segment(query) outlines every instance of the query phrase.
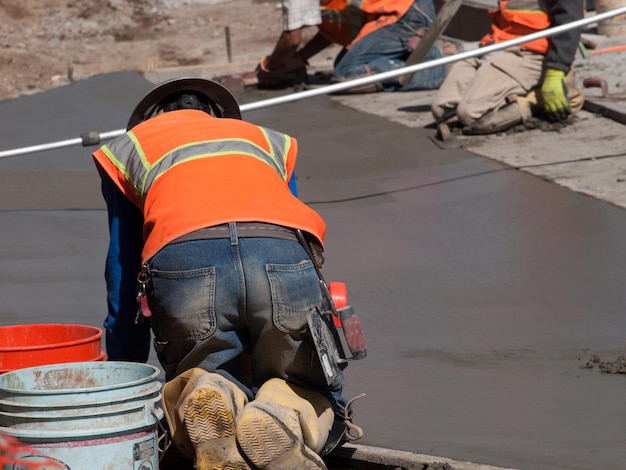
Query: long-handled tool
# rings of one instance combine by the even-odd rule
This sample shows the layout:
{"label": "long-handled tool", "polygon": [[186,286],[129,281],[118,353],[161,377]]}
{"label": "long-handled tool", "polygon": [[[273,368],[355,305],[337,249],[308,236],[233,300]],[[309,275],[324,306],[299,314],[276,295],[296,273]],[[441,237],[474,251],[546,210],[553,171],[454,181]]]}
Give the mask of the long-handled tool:
{"label": "long-handled tool", "polygon": [[[245,104],[239,108],[244,112],[297,101],[317,96],[330,94],[408,74],[482,55],[558,34],[574,29],[597,23],[622,14],[626,14],[626,7],[622,7],[563,25],[551,28],[507,41],[417,64],[408,66],[374,75],[291,94]],[[78,138],[10,150],[0,151],[0,158],[3,158],[74,145],[98,145],[100,141],[116,137],[123,134],[125,129],[102,133],[92,132],[85,134],[95,138],[88,139]]]}

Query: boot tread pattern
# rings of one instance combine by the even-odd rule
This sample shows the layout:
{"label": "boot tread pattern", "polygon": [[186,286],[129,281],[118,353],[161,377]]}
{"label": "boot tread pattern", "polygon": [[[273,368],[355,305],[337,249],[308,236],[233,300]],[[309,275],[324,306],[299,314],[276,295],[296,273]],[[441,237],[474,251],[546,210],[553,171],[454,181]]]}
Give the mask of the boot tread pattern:
{"label": "boot tread pattern", "polygon": [[323,470],[327,468],[320,457],[304,445],[301,439],[280,420],[267,411],[257,408],[253,412],[249,409],[237,426],[237,440],[247,458],[256,466],[263,469],[270,469],[283,470],[292,469],[297,464],[298,470]]}
{"label": "boot tread pattern", "polygon": [[[250,421],[244,424],[240,425],[238,440],[245,453],[254,464],[260,467],[266,467],[273,459],[294,447],[295,443],[295,437],[290,437],[290,432],[279,422],[269,415],[266,415]],[[257,409],[257,414],[266,414]]]}
{"label": "boot tread pattern", "polygon": [[193,396],[186,402],[184,415],[186,428],[191,441],[196,446],[208,440],[218,439],[234,435],[235,431],[234,417],[221,392],[213,389],[200,389],[193,392]]}

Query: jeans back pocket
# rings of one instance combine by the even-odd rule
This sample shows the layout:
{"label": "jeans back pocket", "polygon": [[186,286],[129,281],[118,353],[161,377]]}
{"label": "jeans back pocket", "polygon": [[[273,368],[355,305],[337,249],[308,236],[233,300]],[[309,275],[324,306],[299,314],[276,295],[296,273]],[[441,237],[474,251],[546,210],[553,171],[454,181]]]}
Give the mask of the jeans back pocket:
{"label": "jeans back pocket", "polygon": [[187,340],[203,340],[214,334],[216,329],[215,296],[216,271],[214,267],[180,271],[166,271],[155,269],[151,269],[152,281],[152,289],[150,293],[150,306],[153,313],[152,326],[156,338],[160,340],[176,341]]}

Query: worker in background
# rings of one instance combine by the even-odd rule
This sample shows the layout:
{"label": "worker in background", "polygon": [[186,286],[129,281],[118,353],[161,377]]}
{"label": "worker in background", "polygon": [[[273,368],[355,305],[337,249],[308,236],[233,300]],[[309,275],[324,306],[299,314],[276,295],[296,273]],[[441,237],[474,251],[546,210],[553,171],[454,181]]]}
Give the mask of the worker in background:
{"label": "worker in background", "polygon": [[[415,49],[436,15],[432,0],[367,0],[356,2],[352,0],[322,0],[321,5],[322,20],[314,37],[300,49],[292,49],[292,56],[283,55],[283,62],[275,60],[274,54],[262,60],[259,69],[267,71],[258,75],[260,84],[268,83],[279,84],[292,70],[304,70],[310,58],[332,44],[343,46],[334,64],[334,81],[345,81],[389,71],[403,67],[411,52]],[[402,87],[397,77],[352,90],[359,92],[437,89],[447,74],[448,66],[442,65],[414,73],[410,82]],[[424,60],[429,61],[457,52],[457,46],[451,43],[432,46]]]}
{"label": "worker in background", "polygon": [[[504,131],[527,120],[534,115],[544,116],[551,121],[562,122],[583,107],[583,92],[576,79],[572,66],[580,38],[581,30],[577,29],[477,57],[458,62],[452,68],[436,95],[431,107],[433,115],[439,125],[439,134],[443,136],[449,133],[448,125],[460,125],[464,134],[488,134]],[[584,15],[584,0],[500,0],[497,9],[489,13],[492,18],[492,31],[480,41],[482,46],[495,44],[582,19]]]}
{"label": "worker in background", "polygon": [[[186,78],[166,81],[149,92],[132,112],[126,133],[93,152],[109,214],[110,242],[105,271],[108,291],[109,314],[105,322],[108,360],[147,361],[151,327],[157,356],[165,373],[163,404],[172,439],[181,454],[194,462],[197,470],[265,468],[326,469],[321,457],[345,438],[348,405],[342,395],[343,373],[329,385],[307,327],[307,313],[327,310],[314,262],[321,266],[325,224],[321,217],[292,194],[289,187],[297,157],[297,141],[288,135],[242,121],[237,102],[225,88],[209,80]],[[295,230],[303,231],[308,242],[302,244]],[[249,368],[242,358],[249,357]]]}
{"label": "worker in background", "polygon": [[256,69],[259,87],[270,87],[287,86],[298,83],[306,82],[306,69],[305,64],[293,60],[303,40],[303,30],[308,27],[319,25],[322,21],[319,0],[282,0],[282,9],[283,29],[277,41],[271,54],[262,58]]}

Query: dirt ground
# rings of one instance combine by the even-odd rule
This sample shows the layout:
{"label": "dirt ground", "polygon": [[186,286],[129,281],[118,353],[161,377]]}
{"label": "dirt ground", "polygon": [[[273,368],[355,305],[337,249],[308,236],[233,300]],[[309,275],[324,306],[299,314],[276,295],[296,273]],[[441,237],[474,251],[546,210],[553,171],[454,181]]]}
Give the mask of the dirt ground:
{"label": "dirt ground", "polygon": [[[26,0],[0,0],[0,100],[47,89],[70,79],[80,79],[98,74],[129,70],[143,71],[158,68],[207,64],[234,62],[250,62],[252,69],[262,55],[270,52],[281,30],[281,13],[279,2],[256,0]],[[229,36],[230,48],[226,47]]]}

